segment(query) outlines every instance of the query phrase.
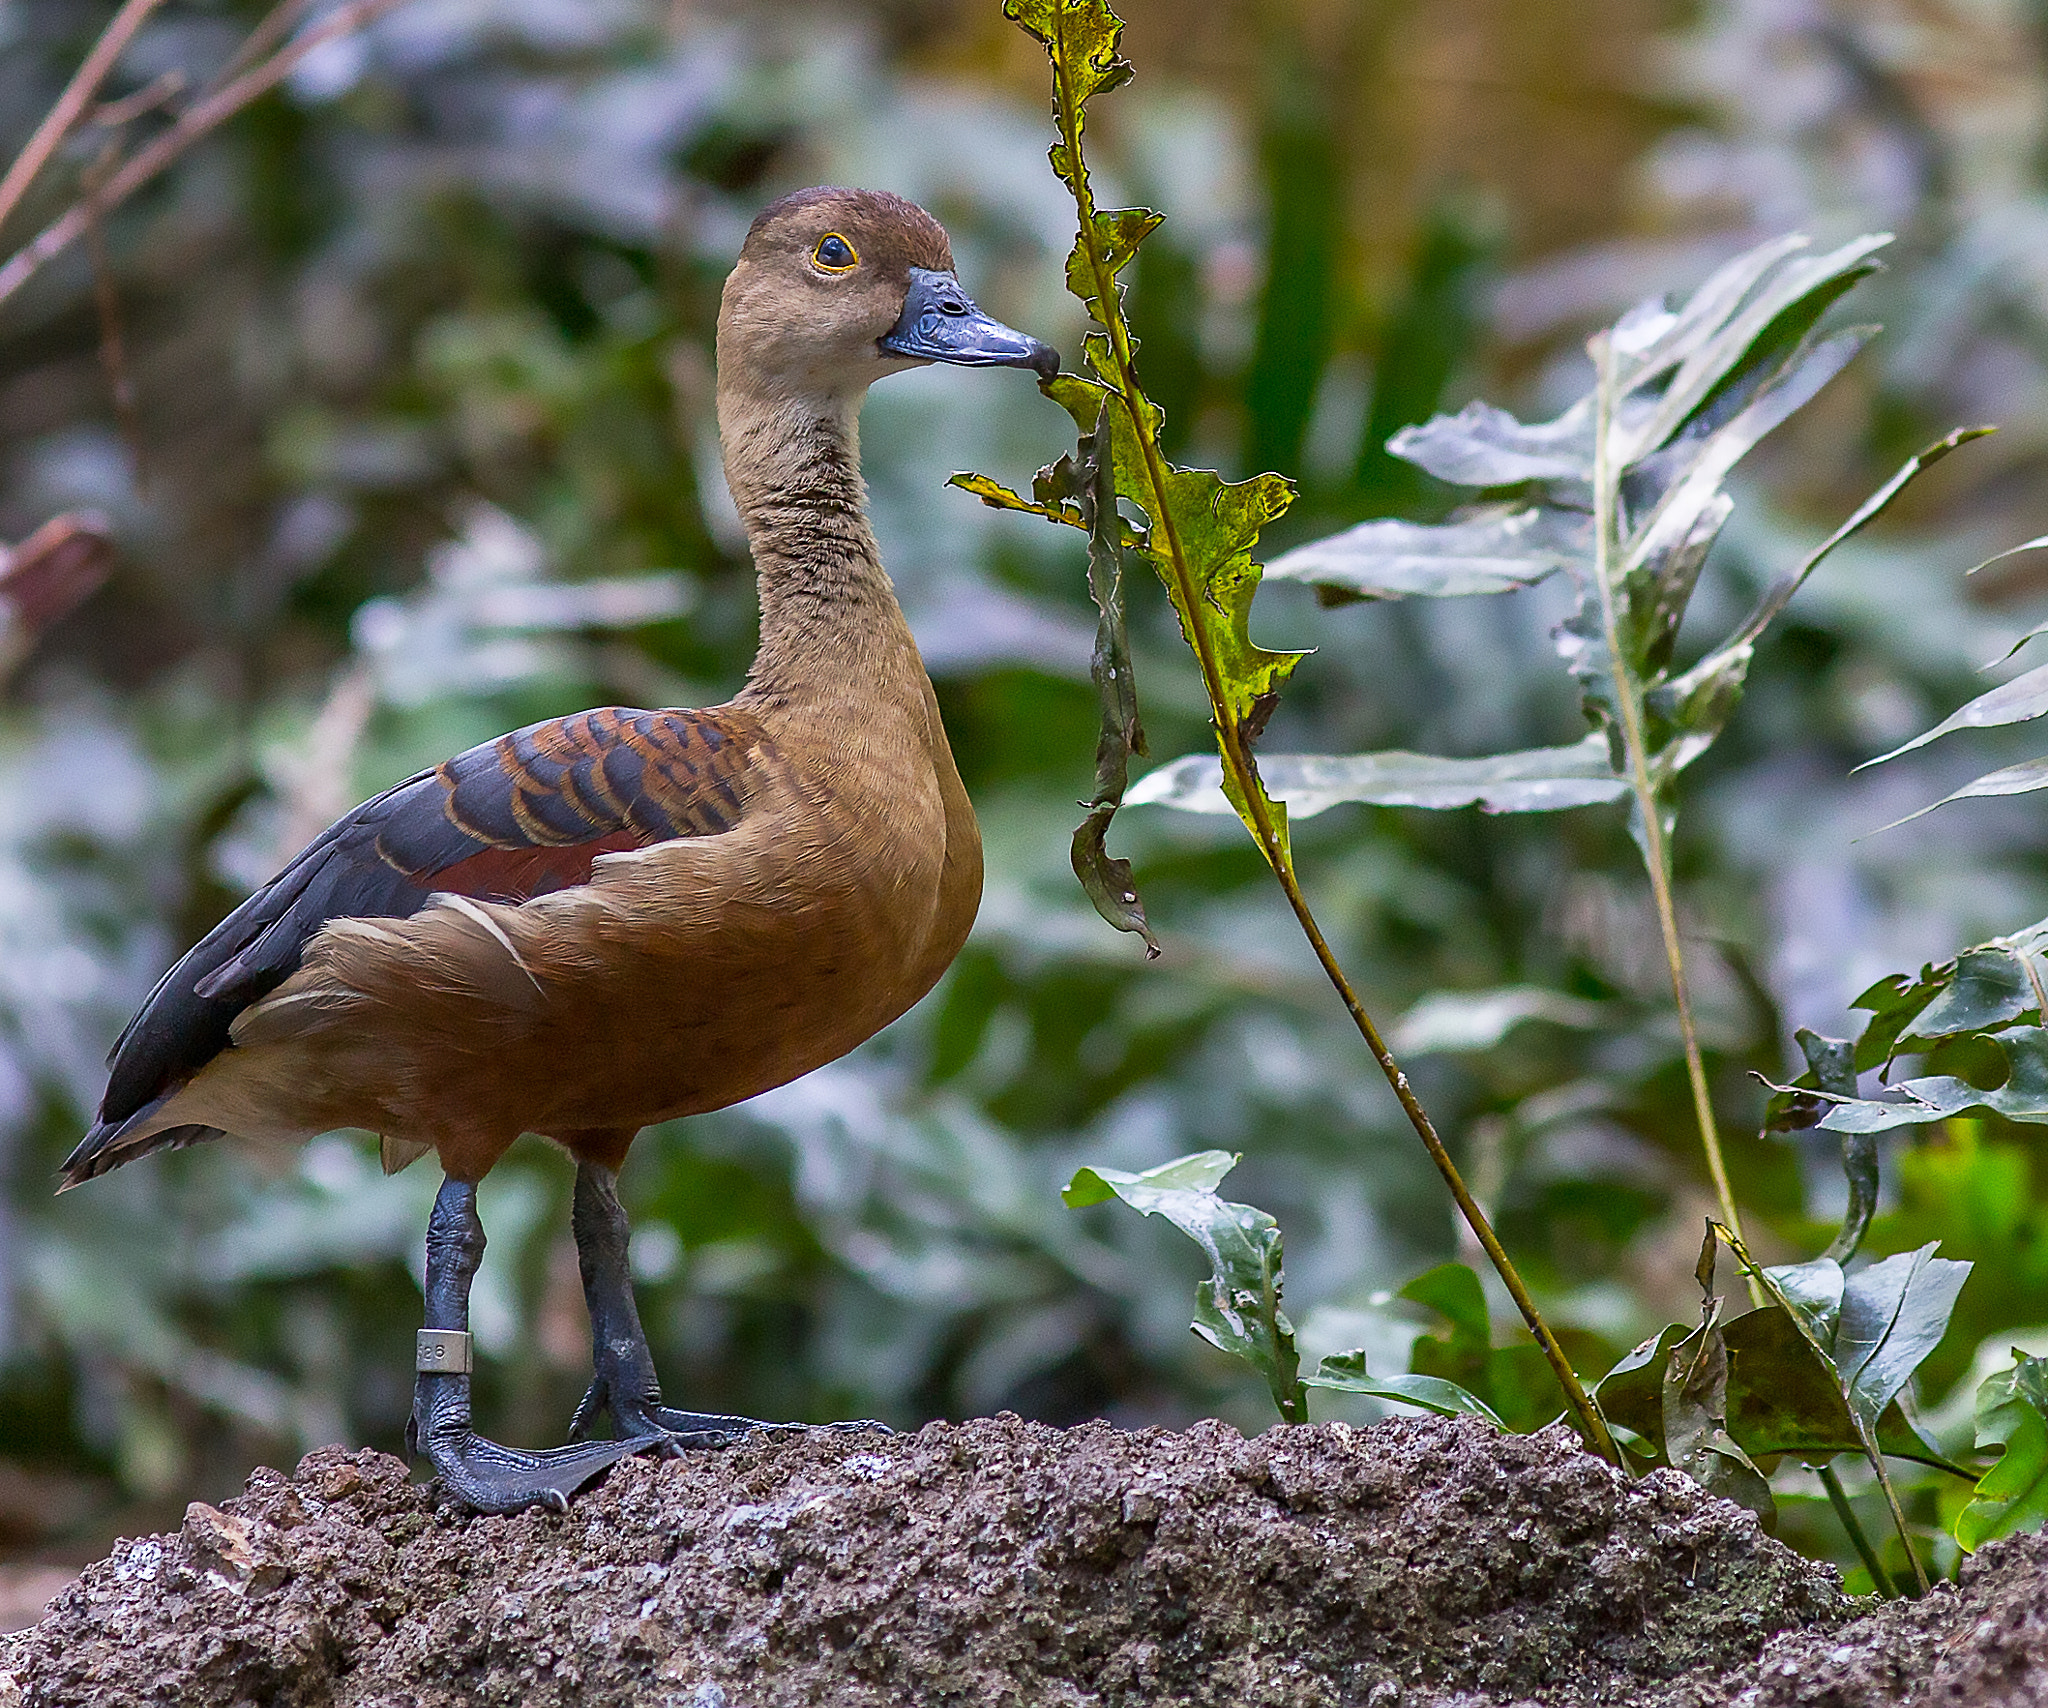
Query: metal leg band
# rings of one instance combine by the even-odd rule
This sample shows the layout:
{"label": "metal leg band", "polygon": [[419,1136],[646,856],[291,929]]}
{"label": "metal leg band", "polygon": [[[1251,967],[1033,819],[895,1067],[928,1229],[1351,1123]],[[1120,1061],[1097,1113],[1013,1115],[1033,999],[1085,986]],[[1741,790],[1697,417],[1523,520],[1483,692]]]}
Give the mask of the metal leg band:
{"label": "metal leg band", "polygon": [[472,1337],[467,1331],[445,1329],[422,1328],[416,1332],[416,1371],[423,1374],[469,1374],[473,1368]]}

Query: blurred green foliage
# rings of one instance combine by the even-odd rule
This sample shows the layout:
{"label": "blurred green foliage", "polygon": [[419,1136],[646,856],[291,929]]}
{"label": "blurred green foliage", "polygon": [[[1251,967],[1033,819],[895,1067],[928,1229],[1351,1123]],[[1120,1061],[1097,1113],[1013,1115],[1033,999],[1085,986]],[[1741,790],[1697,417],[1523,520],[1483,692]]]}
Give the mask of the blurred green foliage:
{"label": "blurred green foliage", "polygon": [[[138,415],[132,444],[110,403],[86,257],[74,254],[0,311],[0,538],[82,505],[107,513],[121,548],[115,581],[38,643],[0,702],[0,1546],[63,1554],[230,1491],[249,1465],[332,1439],[399,1445],[430,1172],[384,1179],[360,1136],[270,1156],[219,1146],[151,1161],[53,1201],[51,1173],[98,1096],[104,1048],[175,953],[336,811],[467,742],[587,703],[704,702],[736,687],[753,642],[752,580],[715,465],[709,345],[719,283],[757,206],[801,182],[875,182],[931,205],[990,312],[1074,348],[1058,271],[1072,228],[1044,161],[1042,74],[990,6],[707,7],[642,0],[411,0],[361,43],[329,53],[107,224]],[[1390,430],[1483,392],[1537,418],[1586,389],[1583,335],[1769,234],[1899,231],[1893,270],[1866,288],[1886,336],[1755,468],[1693,607],[1714,635],[1915,447],[1959,420],[2009,424],[1823,567],[1758,654],[1743,709],[1697,770],[1674,861],[1708,1064],[1751,1245],[1765,1261],[1811,1256],[1839,1220],[1845,1191],[1833,1136],[1761,1137],[1762,1087],[1795,1071],[1794,1025],[1838,1036],[1871,981],[2048,914],[2039,806],[1982,800],[1858,841],[2026,746],[2025,733],[1973,732],[1848,776],[1982,690],[1979,670],[2043,615],[2042,559],[1963,569],[2048,527],[2047,81],[2032,6],[1927,0],[1924,28],[1881,29],[1874,8],[1711,0],[1649,39],[1650,9],[1380,0],[1352,8],[1131,6],[1136,83],[1094,147],[1106,181],[1175,215],[1134,265],[1131,313],[1177,458],[1301,481],[1274,550],[1378,514],[1437,519],[1453,494],[1378,452]],[[879,387],[862,422],[875,516],[986,828],[990,881],[977,934],[938,992],[855,1057],[746,1107],[646,1137],[625,1175],[645,1317],[672,1396],[718,1410],[917,1419],[1009,1407],[1052,1420],[1264,1422],[1263,1383],[1187,1333],[1187,1242],[1153,1218],[1072,1214],[1058,1190],[1083,1162],[1135,1172],[1205,1148],[1244,1153],[1232,1187],[1287,1229],[1288,1297],[1305,1363],[1351,1348],[1394,1376],[1449,1318],[1397,1290],[1460,1250],[1446,1203],[1235,826],[1138,809],[1116,821],[1166,952],[1156,964],[1096,918],[1066,865],[1097,729],[1080,536],[992,514],[942,481],[967,466],[1021,485],[1070,435],[1054,405],[931,372]],[[1520,818],[1346,806],[1295,828],[1303,883],[1376,1013],[1410,1016],[1410,1072],[1584,1368],[1691,1312],[1704,1189],[1653,920],[1620,814]],[[1564,591],[1323,610],[1276,582],[1252,617],[1261,641],[1315,644],[1263,742],[1267,751],[1485,753],[1575,741],[1584,727],[1549,646]],[[1884,1137],[1872,1257],[1928,1242],[1978,1268],[1919,1384],[1921,1420],[1952,1453],[1970,1446],[1972,1381],[2048,1347],[2039,1130],[1972,1118]],[[558,1439],[588,1357],[560,1159],[529,1142],[486,1185],[480,1413],[507,1440]],[[0,152],[13,153],[105,18],[86,0],[25,0],[0,18]],[[1134,589],[1131,644],[1156,754],[1203,746],[1205,717],[1161,599]],[[142,33],[109,93],[218,65],[255,9],[187,0]],[[1850,1560],[1820,1493],[1780,1476],[1783,1535]],[[98,139],[85,137],[0,244],[60,210]],[[1376,1401],[1317,1392],[1318,1415],[1374,1416]],[[1901,1484],[1918,1521],[1951,1497]]]}

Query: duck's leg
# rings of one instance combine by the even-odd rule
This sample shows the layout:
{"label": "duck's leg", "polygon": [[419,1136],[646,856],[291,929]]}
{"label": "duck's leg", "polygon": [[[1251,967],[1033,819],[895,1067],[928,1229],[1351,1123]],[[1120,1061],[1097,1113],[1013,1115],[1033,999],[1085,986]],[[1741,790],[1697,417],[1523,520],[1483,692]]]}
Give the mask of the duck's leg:
{"label": "duck's leg", "polygon": [[593,1379],[573,1417],[568,1431],[572,1441],[585,1440],[601,1413],[609,1412],[621,1436],[659,1434],[679,1447],[723,1446],[756,1429],[793,1427],[738,1416],[681,1411],[665,1406],[635,1302],[628,1259],[629,1224],[617,1194],[615,1170],[596,1162],[579,1158],[573,1202],[572,1223],[592,1330]]}
{"label": "duck's leg", "polygon": [[684,1411],[665,1406],[635,1302],[628,1259],[628,1222],[616,1190],[616,1171],[600,1163],[579,1157],[572,1220],[593,1334],[593,1379],[571,1422],[570,1439],[584,1440],[601,1413],[609,1410],[618,1433],[634,1437],[657,1431],[679,1448],[724,1446],[755,1430],[888,1430],[875,1420],[854,1420],[817,1425],[767,1422],[740,1416]]}
{"label": "duck's leg", "polygon": [[469,1295],[486,1244],[473,1183],[446,1179],[431,1214],[427,1238],[425,1326],[420,1335],[414,1408],[407,1432],[409,1446],[426,1452],[444,1482],[464,1501],[482,1512],[513,1512],[539,1503],[566,1512],[569,1496],[622,1457],[664,1444],[664,1436],[651,1430],[625,1432],[625,1438],[533,1452],[509,1449],[476,1435],[471,1425]]}

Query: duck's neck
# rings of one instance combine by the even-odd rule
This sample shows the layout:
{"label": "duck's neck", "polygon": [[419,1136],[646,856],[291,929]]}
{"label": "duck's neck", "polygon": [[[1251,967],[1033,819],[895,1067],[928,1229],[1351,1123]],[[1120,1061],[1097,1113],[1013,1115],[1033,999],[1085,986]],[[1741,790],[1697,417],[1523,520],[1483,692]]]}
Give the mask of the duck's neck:
{"label": "duck's neck", "polygon": [[764,397],[720,390],[719,418],[727,481],[750,542],[759,580],[762,637],[746,690],[751,698],[778,702],[888,689],[907,660],[915,667],[915,649],[870,527],[858,461],[857,399]]}

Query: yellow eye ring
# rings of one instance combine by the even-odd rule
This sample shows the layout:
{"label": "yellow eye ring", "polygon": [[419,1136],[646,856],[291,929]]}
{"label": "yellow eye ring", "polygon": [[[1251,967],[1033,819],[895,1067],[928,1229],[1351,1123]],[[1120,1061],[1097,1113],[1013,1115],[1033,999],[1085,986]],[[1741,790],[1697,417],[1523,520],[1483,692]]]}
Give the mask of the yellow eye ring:
{"label": "yellow eye ring", "polygon": [[830,273],[846,273],[859,264],[859,255],[853,244],[842,234],[835,231],[824,234],[813,248],[811,259],[820,270]]}

